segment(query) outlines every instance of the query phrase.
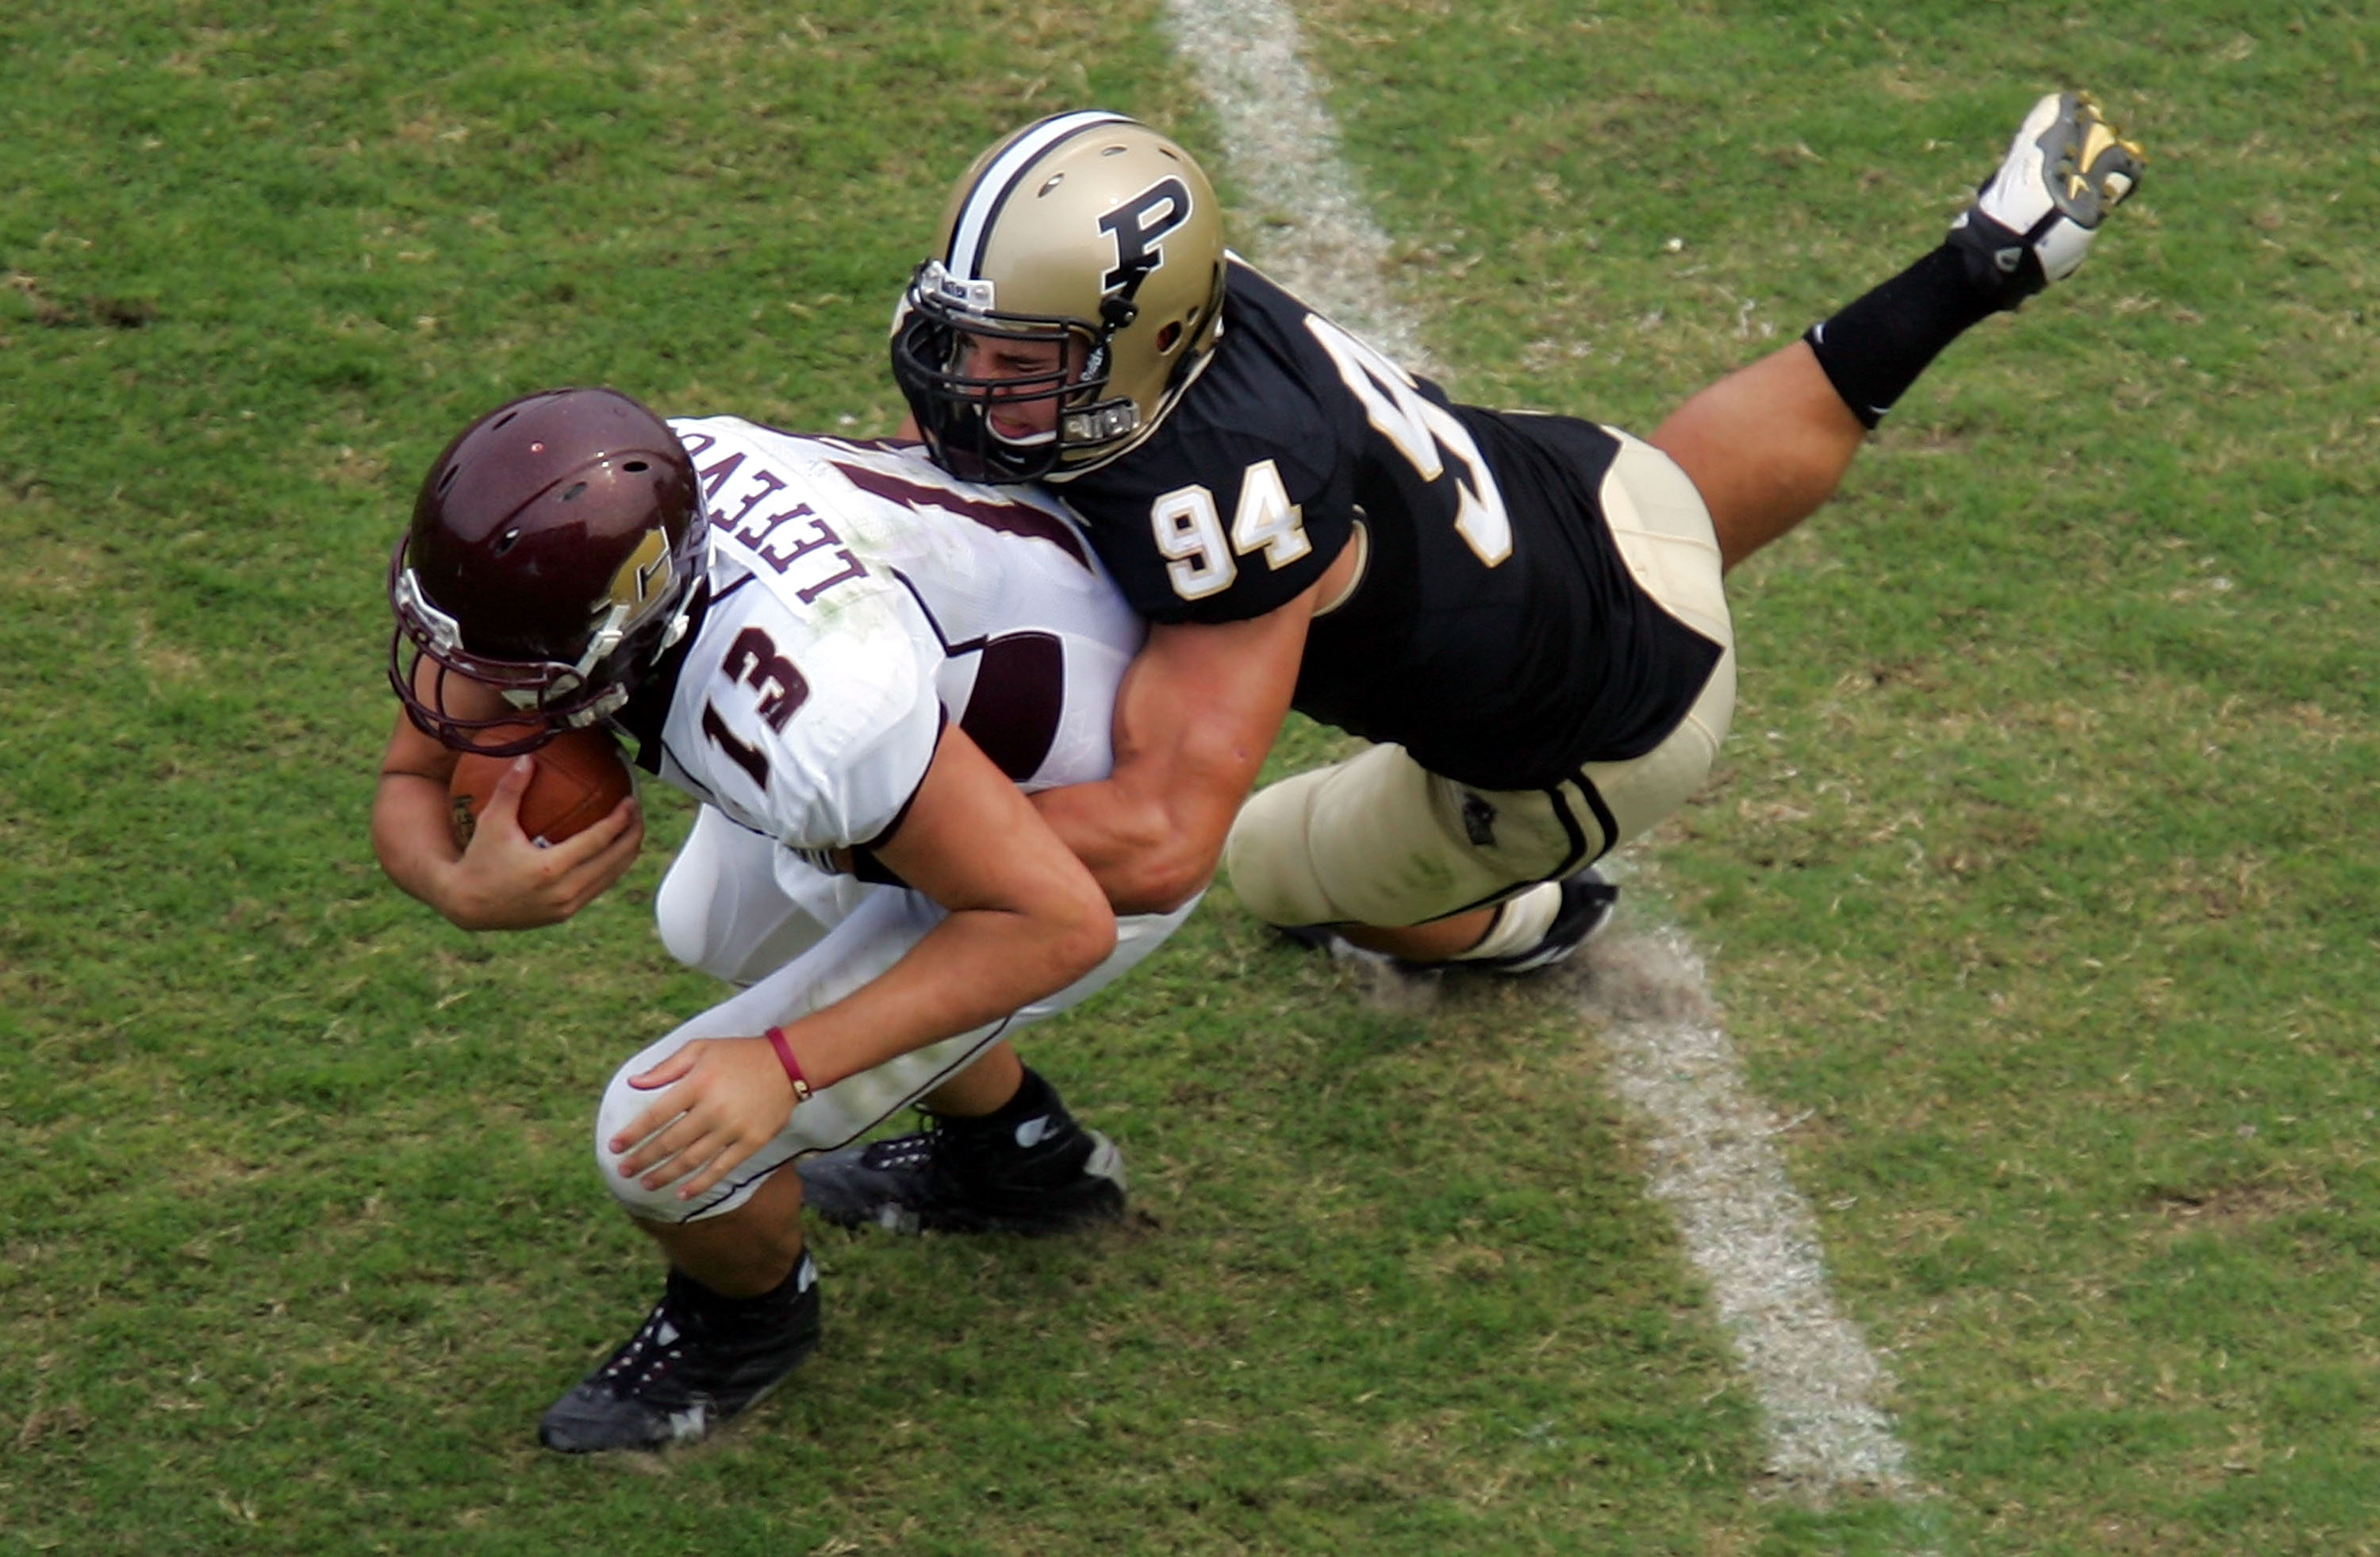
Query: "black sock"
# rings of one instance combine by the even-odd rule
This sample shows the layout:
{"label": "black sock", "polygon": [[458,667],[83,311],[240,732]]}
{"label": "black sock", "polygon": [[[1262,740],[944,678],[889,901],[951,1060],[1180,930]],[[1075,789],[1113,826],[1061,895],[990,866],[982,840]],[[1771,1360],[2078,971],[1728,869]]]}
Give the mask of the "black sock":
{"label": "black sock", "polygon": [[1030,1067],[1023,1067],[1020,1084],[1011,1098],[990,1114],[974,1116],[940,1115],[946,1125],[970,1131],[1013,1133],[1016,1126],[1036,1116],[1046,1114],[1064,1115],[1063,1107],[1054,1088]]}
{"label": "black sock", "polygon": [[1899,274],[1870,291],[1803,335],[1840,396],[1865,426],[1873,428],[1942,350],[1972,325],[2016,302],[1988,268],[1971,266],[1964,252],[1947,242]]}
{"label": "black sock", "polygon": [[807,1290],[815,1285],[815,1269],[806,1249],[782,1282],[769,1292],[739,1297],[716,1292],[674,1266],[670,1271],[667,1283],[669,1299],[688,1313],[715,1321],[729,1322],[765,1320],[781,1314],[799,1302]]}

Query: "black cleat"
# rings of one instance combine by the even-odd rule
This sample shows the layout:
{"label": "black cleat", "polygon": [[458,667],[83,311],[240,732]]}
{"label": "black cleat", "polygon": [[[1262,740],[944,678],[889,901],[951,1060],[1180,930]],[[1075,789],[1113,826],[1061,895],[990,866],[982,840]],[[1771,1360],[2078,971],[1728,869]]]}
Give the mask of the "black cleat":
{"label": "black cleat", "polygon": [[1307,951],[1332,953],[1343,943],[1334,929],[1327,925],[1276,926],[1272,927],[1281,937]]}
{"label": "black cleat", "polygon": [[767,1320],[724,1320],[690,1279],[673,1268],[663,1295],[637,1332],[604,1363],[548,1409],[540,1422],[540,1440],[550,1450],[570,1454],[656,1449],[697,1440],[752,1406],[789,1375],[817,1346],[822,1327],[813,1263],[805,1252],[792,1280],[796,1295]]}
{"label": "black cleat", "polygon": [[1368,952],[1346,941],[1330,926],[1274,927],[1280,934],[1298,946],[1390,964],[1404,973],[1417,975],[1463,969],[1517,976],[1559,964],[1608,925],[1614,912],[1618,890],[1589,864],[1560,882],[1560,904],[1545,935],[1535,945],[1504,955],[1484,958],[1459,958],[1426,963]]}
{"label": "black cleat", "polygon": [[1618,890],[1589,865],[1561,881],[1560,906],[1545,935],[1533,946],[1497,957],[1455,960],[1442,966],[1510,975],[1524,974],[1560,964],[1608,925],[1615,910]]}
{"label": "black cleat", "polygon": [[1051,1094],[1050,1105],[1012,1126],[934,1114],[920,1108],[929,1126],[921,1132],[812,1156],[798,1162],[807,1205],[829,1222],[847,1228],[874,1224],[896,1233],[940,1232],[1050,1235],[1123,1215],[1127,1181],[1121,1152],[1109,1138],[1075,1122]]}

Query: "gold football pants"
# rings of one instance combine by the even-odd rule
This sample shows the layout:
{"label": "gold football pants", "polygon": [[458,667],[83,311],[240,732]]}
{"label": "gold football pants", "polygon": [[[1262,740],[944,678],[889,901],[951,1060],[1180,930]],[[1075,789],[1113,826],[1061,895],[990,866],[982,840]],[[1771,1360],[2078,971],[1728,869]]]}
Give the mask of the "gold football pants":
{"label": "gold football pants", "polygon": [[1682,470],[1653,446],[1613,430],[1622,444],[1602,485],[1601,514],[1636,582],[1678,620],[1722,646],[1723,653],[1686,717],[1657,748],[1627,762],[1587,763],[1563,783],[1544,790],[1482,791],[1428,772],[1396,745],[1376,746],[1345,761],[1294,776],[1253,795],[1236,817],[1224,854],[1234,890],[1252,911],[1275,925],[1412,925],[1501,900],[1537,882],[1559,879],[1645,831],[1683,804],[1706,781],[1731,719],[1736,680],[1732,636],[1713,526],[1701,497]]}

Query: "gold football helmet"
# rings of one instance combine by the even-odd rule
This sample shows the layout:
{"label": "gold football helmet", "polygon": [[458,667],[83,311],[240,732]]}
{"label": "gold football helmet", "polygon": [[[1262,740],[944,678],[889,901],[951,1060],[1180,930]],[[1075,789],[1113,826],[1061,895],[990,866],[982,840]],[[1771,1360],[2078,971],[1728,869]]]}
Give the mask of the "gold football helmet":
{"label": "gold football helmet", "polygon": [[944,214],[936,252],[914,273],[892,333],[892,370],[934,458],[955,474],[982,480],[1026,480],[1088,467],[1122,452],[1154,429],[1195,375],[1216,339],[1224,286],[1224,255],[1219,203],[1202,170],[1177,144],[1144,125],[1115,114],[1082,110],[1046,117],[1009,135],[982,154],[958,182]]}

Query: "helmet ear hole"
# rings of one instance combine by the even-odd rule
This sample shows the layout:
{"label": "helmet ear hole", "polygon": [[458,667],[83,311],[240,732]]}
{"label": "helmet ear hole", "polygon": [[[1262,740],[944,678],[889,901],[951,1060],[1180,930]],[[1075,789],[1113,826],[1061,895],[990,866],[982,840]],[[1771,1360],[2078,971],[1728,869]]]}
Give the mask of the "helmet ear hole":
{"label": "helmet ear hole", "polygon": [[1184,327],[1180,321],[1165,324],[1157,334],[1154,343],[1157,353],[1161,356],[1170,354],[1182,338]]}

